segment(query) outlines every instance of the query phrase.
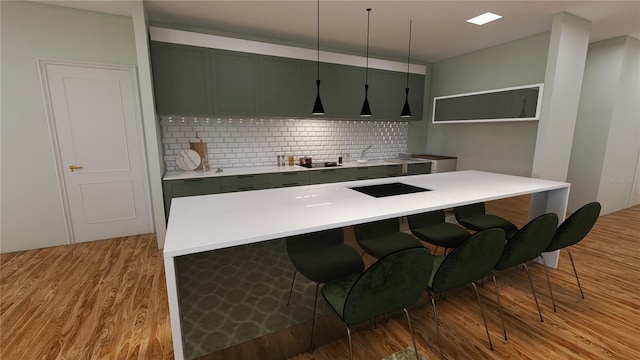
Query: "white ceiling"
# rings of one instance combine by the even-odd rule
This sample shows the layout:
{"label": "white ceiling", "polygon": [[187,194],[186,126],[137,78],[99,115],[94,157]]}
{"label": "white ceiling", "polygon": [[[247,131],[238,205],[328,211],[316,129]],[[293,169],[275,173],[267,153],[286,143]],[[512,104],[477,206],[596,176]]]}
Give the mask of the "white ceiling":
{"label": "white ceiling", "polygon": [[[640,0],[629,1],[440,1],[358,0],[352,1],[320,0],[320,49],[364,55],[366,48],[367,7],[371,7],[370,56],[406,61],[407,52],[409,19],[413,19],[412,62],[429,63],[550,30],[553,14],[565,11],[591,21],[591,42],[627,35],[640,39]],[[280,42],[316,48],[316,0],[261,1],[175,0],[143,0],[149,20],[153,21],[207,29],[246,37],[270,39]],[[129,3],[121,1],[66,1],[48,0],[43,2],[65,6],[77,7],[89,10],[127,15]],[[483,26],[468,24],[465,20],[487,11],[501,14],[503,18]]]}

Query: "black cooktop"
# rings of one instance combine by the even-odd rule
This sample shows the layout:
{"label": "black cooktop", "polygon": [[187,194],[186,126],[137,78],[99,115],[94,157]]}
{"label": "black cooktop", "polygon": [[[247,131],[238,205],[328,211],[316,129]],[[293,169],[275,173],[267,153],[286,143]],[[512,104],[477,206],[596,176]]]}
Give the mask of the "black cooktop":
{"label": "black cooktop", "polygon": [[392,183],[355,187],[351,187],[350,189],[372,196],[377,198],[391,196],[414,193],[430,191],[432,190],[397,182]]}

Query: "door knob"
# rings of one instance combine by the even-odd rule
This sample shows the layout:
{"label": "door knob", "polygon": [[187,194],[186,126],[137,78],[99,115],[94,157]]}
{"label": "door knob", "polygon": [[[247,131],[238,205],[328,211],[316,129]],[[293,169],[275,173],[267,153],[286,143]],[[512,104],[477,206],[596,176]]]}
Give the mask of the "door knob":
{"label": "door knob", "polygon": [[69,168],[71,172],[75,172],[73,171],[77,169],[81,169],[84,167],[82,166],[78,166],[70,165]]}

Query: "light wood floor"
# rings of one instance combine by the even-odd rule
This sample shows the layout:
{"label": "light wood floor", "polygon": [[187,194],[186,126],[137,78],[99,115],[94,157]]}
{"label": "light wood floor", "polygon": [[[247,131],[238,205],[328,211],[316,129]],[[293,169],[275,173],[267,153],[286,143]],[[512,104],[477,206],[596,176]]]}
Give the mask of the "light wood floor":
{"label": "light wood floor", "polygon": [[[0,255],[0,359],[173,359],[162,255],[152,234]],[[640,283],[640,206],[612,214],[602,216],[588,237],[572,249],[586,298],[580,297],[566,252],[562,252],[559,269],[551,272],[559,312],[553,313],[542,266],[531,263],[530,268],[545,321],[539,322],[525,272],[512,270],[497,274],[509,340],[503,340],[493,289],[490,283],[480,289],[495,350],[490,352],[472,287],[467,287],[448,293],[445,299],[437,301],[445,359],[640,359]],[[388,322],[373,328],[365,324],[357,327],[354,337],[355,359],[380,359],[411,344],[404,317],[395,313]],[[305,346],[309,324],[303,325],[206,357],[212,359],[258,359],[281,358]],[[348,344],[344,329],[328,312],[319,324],[316,351],[295,356],[295,360],[328,360],[348,358]],[[438,358],[432,309],[425,296],[418,304],[410,309],[419,350],[426,359]],[[488,211],[507,217],[520,226],[526,222],[528,196],[488,203]]]}

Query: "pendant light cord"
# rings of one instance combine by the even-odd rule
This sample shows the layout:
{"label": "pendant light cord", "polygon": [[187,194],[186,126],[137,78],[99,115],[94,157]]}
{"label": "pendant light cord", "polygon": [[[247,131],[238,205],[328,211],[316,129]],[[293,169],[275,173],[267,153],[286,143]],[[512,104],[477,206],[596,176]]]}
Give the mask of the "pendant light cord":
{"label": "pendant light cord", "polygon": [[319,11],[320,9],[319,4],[320,0],[317,0],[317,80],[319,80],[319,70],[320,66],[319,61],[319,36],[320,24]]}
{"label": "pendant light cord", "polygon": [[371,8],[367,8],[366,11],[368,12],[367,29],[367,37],[366,56],[366,67],[365,84],[368,85],[368,72],[369,52],[369,42],[370,22],[370,14]]}
{"label": "pendant light cord", "polygon": [[407,71],[406,86],[408,89],[409,85],[409,77],[410,65],[411,45],[411,40],[412,30],[411,32],[412,26],[412,19],[410,19],[409,39],[408,51],[407,66]]}

